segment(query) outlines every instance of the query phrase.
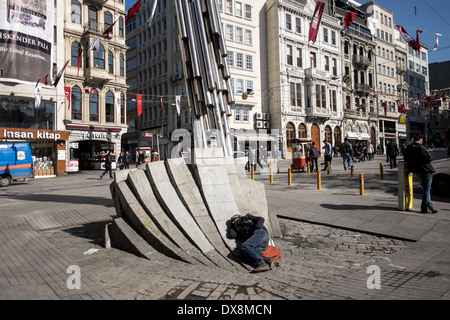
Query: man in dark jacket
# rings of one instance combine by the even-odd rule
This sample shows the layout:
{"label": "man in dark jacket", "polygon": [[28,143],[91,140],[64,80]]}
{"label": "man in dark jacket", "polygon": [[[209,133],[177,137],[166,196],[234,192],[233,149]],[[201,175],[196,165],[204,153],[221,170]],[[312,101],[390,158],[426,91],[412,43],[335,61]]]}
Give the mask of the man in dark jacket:
{"label": "man in dark jacket", "polygon": [[389,157],[390,167],[392,169],[397,167],[397,163],[396,158],[398,154],[398,148],[397,144],[393,141],[392,141],[387,145],[386,150],[386,155]]}
{"label": "man in dark jacket", "polygon": [[105,156],[105,168],[104,172],[100,175],[100,179],[102,179],[104,175],[109,171],[110,179],[113,179],[112,172],[112,156],[110,150],[108,150],[106,155]]}
{"label": "man in dark jacket", "polygon": [[264,226],[264,218],[253,216],[249,214],[242,216],[236,214],[231,219],[231,224],[227,231],[227,237],[231,239],[236,239],[242,242],[242,244],[238,246],[240,256],[242,256],[254,269],[252,273],[267,271],[271,269],[271,263],[270,259],[266,260],[263,258],[262,253],[268,246],[270,238],[267,230]]}
{"label": "man in dark jacket", "polygon": [[433,208],[430,192],[432,183],[432,178],[435,171],[431,163],[431,156],[424,146],[422,144],[424,139],[420,136],[415,136],[412,142],[407,145],[404,152],[404,159],[407,164],[409,171],[415,173],[419,175],[420,180],[423,190],[421,208],[421,213],[435,213],[438,211]]}

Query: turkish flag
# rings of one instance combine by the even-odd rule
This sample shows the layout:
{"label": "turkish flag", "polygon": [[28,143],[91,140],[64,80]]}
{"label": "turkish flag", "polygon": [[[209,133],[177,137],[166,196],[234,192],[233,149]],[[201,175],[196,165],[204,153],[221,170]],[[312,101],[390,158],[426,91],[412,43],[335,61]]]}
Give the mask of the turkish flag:
{"label": "turkish flag", "polygon": [[[420,43],[412,38],[404,29],[402,26],[398,25],[397,27],[400,32],[402,36],[408,44],[410,46],[415,50],[419,50],[420,53]],[[417,35],[418,37],[418,32]],[[420,31],[419,29],[418,31]]]}
{"label": "turkish flag", "polygon": [[352,23],[354,19],[355,13],[353,12],[348,11],[346,14],[345,18],[344,19],[344,25],[349,28]]}
{"label": "turkish flag", "polygon": [[70,109],[70,97],[71,87],[67,86],[64,86],[64,89],[66,97],[69,103],[68,105],[68,109]]}
{"label": "turkish flag", "polygon": [[53,86],[56,87],[59,82],[60,79],[66,67],[70,60],[67,60],[67,61],[61,70],[60,70],[55,78],[54,83],[53,81]]}
{"label": "turkish flag", "polygon": [[139,10],[140,6],[140,0],[139,0],[128,10],[126,18],[126,26],[128,23],[130,18],[131,18],[136,15]]}
{"label": "turkish flag", "polygon": [[320,24],[323,11],[324,7],[324,3],[320,1],[317,1],[314,13],[310,24],[309,35],[308,41],[312,41],[313,45],[315,43]]}
{"label": "turkish flag", "polygon": [[139,95],[136,95],[137,104],[138,118],[142,113],[142,95],[138,94]]}

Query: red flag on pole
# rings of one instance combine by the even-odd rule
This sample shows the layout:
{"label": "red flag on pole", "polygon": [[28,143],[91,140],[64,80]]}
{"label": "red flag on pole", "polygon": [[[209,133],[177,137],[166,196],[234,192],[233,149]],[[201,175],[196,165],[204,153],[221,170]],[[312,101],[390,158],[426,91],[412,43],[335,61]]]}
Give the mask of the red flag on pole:
{"label": "red flag on pole", "polygon": [[129,22],[129,19],[136,15],[139,10],[140,6],[140,0],[139,0],[128,10],[126,18],[126,26]]}
{"label": "red flag on pole", "polygon": [[386,117],[387,113],[387,106],[386,102],[382,102],[382,105],[384,109],[384,114]]}
{"label": "red flag on pole", "polygon": [[163,106],[163,100],[162,102],[163,96],[160,96],[160,110],[162,110]]}
{"label": "red flag on pole", "polygon": [[79,75],[79,71],[81,64],[81,59],[83,50],[80,46],[78,54],[78,65],[77,78]]}
{"label": "red flag on pole", "polygon": [[314,13],[310,24],[309,35],[308,41],[312,41],[313,45],[315,43],[320,24],[323,11],[324,7],[324,3],[320,1],[317,1]]}
{"label": "red flag on pole", "polygon": [[402,112],[406,115],[407,114],[406,109],[404,104],[401,104]]}
{"label": "red flag on pole", "polygon": [[344,17],[344,22],[343,22],[346,27],[348,28],[352,24],[354,19],[355,13],[353,12],[348,11],[346,14],[345,19]]}
{"label": "red flag on pole", "polygon": [[49,77],[48,73],[45,77],[44,84],[47,85],[48,85],[48,75]]}
{"label": "red flag on pole", "polygon": [[70,60],[67,60],[67,61],[62,69],[60,70],[55,78],[53,85],[55,88],[59,82],[60,79],[66,67]]}
{"label": "red flag on pole", "polygon": [[419,49],[418,47],[418,52],[420,53],[421,46],[420,44],[419,37],[419,33],[421,33],[424,31],[420,30],[416,30],[416,41],[418,45]]}
{"label": "red flag on pole", "polygon": [[71,87],[67,86],[64,86],[64,89],[66,97],[69,103],[68,105],[68,109],[70,109],[70,95]]}
{"label": "red flag on pole", "polygon": [[138,118],[142,113],[142,96],[143,95],[139,94],[137,95],[136,96],[137,104]]}

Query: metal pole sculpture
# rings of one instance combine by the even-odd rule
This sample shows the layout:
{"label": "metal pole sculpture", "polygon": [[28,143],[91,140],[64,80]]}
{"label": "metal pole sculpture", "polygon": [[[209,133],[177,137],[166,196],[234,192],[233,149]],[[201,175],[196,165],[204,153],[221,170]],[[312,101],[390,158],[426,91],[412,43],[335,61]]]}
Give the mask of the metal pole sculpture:
{"label": "metal pole sculpture", "polygon": [[227,61],[227,51],[219,11],[215,0],[175,0],[177,15],[180,41],[188,100],[193,116],[192,121],[195,147],[208,148],[207,134],[216,131],[219,146],[223,147],[224,155],[232,155],[232,147],[228,119],[231,115],[231,107],[235,102],[231,84],[230,73]]}

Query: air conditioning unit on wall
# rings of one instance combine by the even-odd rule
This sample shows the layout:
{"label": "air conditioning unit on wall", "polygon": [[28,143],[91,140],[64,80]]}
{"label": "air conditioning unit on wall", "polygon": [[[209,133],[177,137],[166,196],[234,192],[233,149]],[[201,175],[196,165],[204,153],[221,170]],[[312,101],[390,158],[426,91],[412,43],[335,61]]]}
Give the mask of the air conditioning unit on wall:
{"label": "air conditioning unit on wall", "polygon": [[256,120],[263,120],[263,114],[259,112],[258,112],[255,114]]}
{"label": "air conditioning unit on wall", "polygon": [[264,122],[262,121],[256,121],[256,128],[263,128],[264,126]]}

